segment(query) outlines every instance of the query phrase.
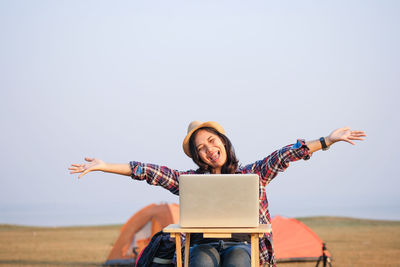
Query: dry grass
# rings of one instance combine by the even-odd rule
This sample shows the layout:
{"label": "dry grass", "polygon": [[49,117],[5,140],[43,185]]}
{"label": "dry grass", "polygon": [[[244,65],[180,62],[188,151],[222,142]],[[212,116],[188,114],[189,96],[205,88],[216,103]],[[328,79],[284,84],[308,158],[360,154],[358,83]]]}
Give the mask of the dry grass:
{"label": "dry grass", "polygon": [[120,226],[79,227],[52,228],[30,227],[26,227],[3,225],[0,228],[0,266],[100,266],[104,262],[113,244],[114,240],[118,237]]}
{"label": "dry grass", "polygon": [[[333,259],[332,266],[400,266],[400,222],[352,219],[347,218],[329,217],[313,217],[311,218],[297,218],[311,228],[327,245],[328,250],[331,252]],[[315,266],[315,263],[292,264],[280,264],[281,267],[290,267],[299,266],[303,267],[310,266]]]}
{"label": "dry grass", "polygon": [[[89,227],[71,227],[49,228],[0,225],[0,266],[100,266],[104,263],[111,248],[118,235],[121,225]],[[392,222],[330,217],[315,217],[311,218],[300,218],[300,220],[312,229],[327,243],[327,247],[333,256],[333,266],[400,266],[400,221]],[[282,267],[309,266],[315,266],[315,263],[284,263],[277,265]]]}

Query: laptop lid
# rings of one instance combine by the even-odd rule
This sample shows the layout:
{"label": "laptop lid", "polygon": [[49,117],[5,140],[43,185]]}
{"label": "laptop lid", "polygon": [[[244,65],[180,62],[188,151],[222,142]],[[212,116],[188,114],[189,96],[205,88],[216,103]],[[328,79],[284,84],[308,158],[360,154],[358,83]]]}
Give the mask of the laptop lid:
{"label": "laptop lid", "polygon": [[200,174],[198,175],[181,175],[179,179],[180,227],[257,227],[259,224],[259,177],[255,174]]}

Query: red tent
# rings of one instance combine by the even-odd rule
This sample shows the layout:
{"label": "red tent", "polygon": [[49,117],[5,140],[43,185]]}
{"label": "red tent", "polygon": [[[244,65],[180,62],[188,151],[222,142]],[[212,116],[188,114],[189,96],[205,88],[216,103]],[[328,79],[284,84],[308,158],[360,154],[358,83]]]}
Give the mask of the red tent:
{"label": "red tent", "polygon": [[[276,258],[278,262],[295,261],[317,261],[321,255],[322,256],[323,241],[309,228],[304,224],[297,220],[292,218],[286,218],[279,216],[275,216],[272,220],[273,244]],[[331,256],[329,252],[325,250],[325,254],[329,257]]]}

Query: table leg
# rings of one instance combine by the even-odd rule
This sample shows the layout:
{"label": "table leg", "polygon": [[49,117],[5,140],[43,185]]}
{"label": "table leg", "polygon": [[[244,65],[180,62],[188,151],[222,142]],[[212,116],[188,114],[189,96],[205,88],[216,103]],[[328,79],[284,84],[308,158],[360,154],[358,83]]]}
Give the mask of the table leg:
{"label": "table leg", "polygon": [[181,244],[180,233],[175,233],[176,250],[177,266],[178,267],[182,267],[182,261]]}
{"label": "table leg", "polygon": [[189,266],[189,258],[190,242],[190,233],[186,233],[185,246],[185,253],[184,266],[187,267]]}
{"label": "table leg", "polygon": [[259,267],[260,266],[259,261],[259,235],[257,234],[255,234],[255,263],[257,267]]}
{"label": "table leg", "polygon": [[258,248],[258,244],[257,240],[258,238],[258,234],[251,233],[251,266],[254,267],[259,267],[259,264],[257,264],[258,260],[258,254],[257,252]]}

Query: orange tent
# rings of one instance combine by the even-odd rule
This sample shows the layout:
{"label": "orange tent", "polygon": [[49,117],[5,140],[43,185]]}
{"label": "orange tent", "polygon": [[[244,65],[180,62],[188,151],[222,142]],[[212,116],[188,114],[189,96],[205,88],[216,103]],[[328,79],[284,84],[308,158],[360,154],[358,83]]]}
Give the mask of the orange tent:
{"label": "orange tent", "polygon": [[123,265],[134,265],[137,256],[143,248],[145,248],[151,239],[152,236],[159,231],[170,224],[175,224],[179,222],[179,205],[175,204],[159,204],[161,205],[151,204],[142,209],[136,213],[125,223],[121,229],[120,234],[111,251],[108,256],[107,260],[104,265],[110,265],[114,266]]}
{"label": "orange tent", "polygon": [[[272,220],[273,242],[275,257],[278,262],[297,261],[317,261],[322,254],[323,242],[313,231],[304,224],[297,220],[292,218],[286,218],[279,216],[275,216]],[[332,256],[325,250],[325,255],[329,257]]]}

